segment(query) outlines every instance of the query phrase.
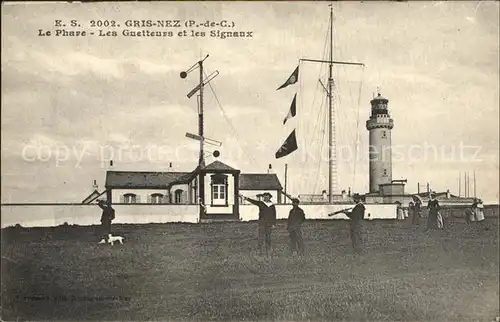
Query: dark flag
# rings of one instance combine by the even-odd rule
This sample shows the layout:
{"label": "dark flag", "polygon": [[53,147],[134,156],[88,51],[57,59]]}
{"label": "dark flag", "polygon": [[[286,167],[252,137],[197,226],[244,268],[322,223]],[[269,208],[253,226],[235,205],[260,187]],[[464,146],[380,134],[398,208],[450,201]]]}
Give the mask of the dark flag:
{"label": "dark flag", "polygon": [[285,124],[287,120],[295,116],[296,114],[296,98],[297,94],[295,94],[289,111],[283,122],[283,124]]}
{"label": "dark flag", "polygon": [[297,67],[284,84],[280,86],[277,90],[279,90],[288,86],[294,84],[298,81],[299,71],[299,66],[297,66]]}
{"label": "dark flag", "polygon": [[280,148],[276,153],[276,157],[277,159],[285,156],[289,154],[298,149],[295,132],[295,130],[293,130],[293,131],[286,140]]}

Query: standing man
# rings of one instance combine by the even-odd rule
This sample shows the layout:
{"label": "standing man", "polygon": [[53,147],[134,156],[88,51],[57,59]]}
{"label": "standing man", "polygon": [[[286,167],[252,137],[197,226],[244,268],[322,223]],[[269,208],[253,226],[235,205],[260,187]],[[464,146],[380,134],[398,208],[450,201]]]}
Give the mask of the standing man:
{"label": "standing man", "polygon": [[296,198],[292,198],[292,208],[289,213],[287,229],[289,233],[291,249],[292,254],[296,252],[297,248],[300,255],[304,255],[304,245],[302,237],[301,228],[302,223],[305,221],[305,214],[303,210],[299,206],[300,201]]}
{"label": "standing man", "polygon": [[364,216],[366,208],[365,207],[361,200],[363,200],[359,194],[353,194],[353,201],[357,204],[350,210],[341,211],[349,217],[350,221],[350,235],[352,243],[353,248],[356,253],[361,253],[363,244],[362,235],[362,221],[364,220]]}
{"label": "standing man", "polygon": [[276,210],[274,205],[271,200],[272,195],[266,191],[263,195],[264,200],[262,201],[255,200],[244,196],[240,194],[242,198],[259,207],[259,220],[258,239],[258,243],[259,251],[263,254],[263,244],[265,244],[265,253],[268,254],[271,249],[271,233],[272,229],[276,223]]}
{"label": "standing man", "polygon": [[115,217],[115,212],[111,205],[109,201],[99,200],[98,203],[99,207],[102,209],[101,224],[101,230],[105,241],[107,242],[109,237],[109,234],[111,234],[111,224],[113,219],[114,221]]}

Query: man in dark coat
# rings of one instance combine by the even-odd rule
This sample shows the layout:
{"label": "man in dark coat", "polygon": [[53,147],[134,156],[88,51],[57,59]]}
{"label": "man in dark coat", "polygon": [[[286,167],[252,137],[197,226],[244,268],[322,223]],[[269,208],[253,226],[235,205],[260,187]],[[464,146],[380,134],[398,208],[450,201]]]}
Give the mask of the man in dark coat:
{"label": "man in dark coat", "polygon": [[242,198],[259,207],[259,219],[258,242],[258,246],[261,253],[263,252],[263,244],[265,244],[265,253],[268,254],[271,249],[271,233],[272,229],[276,223],[276,212],[275,205],[271,201],[272,195],[267,192],[262,195],[264,199],[263,201],[256,200],[240,195]]}
{"label": "man in dark coat", "polygon": [[111,206],[110,202],[102,200],[99,200],[98,203],[99,207],[102,209],[101,224],[101,229],[103,237],[106,241],[108,241],[108,237],[111,232],[111,224],[115,217],[115,212],[113,208]]}
{"label": "man in dark coat", "polygon": [[292,253],[294,253],[298,250],[299,254],[302,255],[304,254],[304,245],[302,237],[301,228],[302,223],[305,221],[305,214],[303,210],[299,206],[300,201],[296,198],[292,198],[292,208],[289,213],[288,221],[287,225],[287,229],[289,233],[291,249]]}
{"label": "man in dark coat", "polygon": [[362,201],[362,197],[358,194],[353,194],[353,200],[356,204],[352,210],[344,212],[349,217],[350,221],[350,235],[352,243],[353,248],[356,253],[361,253],[363,248],[362,229],[362,223],[364,219],[365,209],[366,209]]}

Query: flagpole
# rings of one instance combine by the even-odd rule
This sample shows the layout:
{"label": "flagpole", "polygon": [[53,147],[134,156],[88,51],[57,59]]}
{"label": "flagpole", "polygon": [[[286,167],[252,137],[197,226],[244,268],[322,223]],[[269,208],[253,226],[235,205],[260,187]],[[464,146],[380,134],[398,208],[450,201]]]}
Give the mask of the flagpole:
{"label": "flagpole", "polygon": [[474,169],[473,176],[473,189],[474,197],[477,197],[476,192],[476,174]]}
{"label": "flagpole", "polygon": [[329,204],[333,203],[333,192],[334,194],[333,175],[334,149],[333,142],[334,138],[333,137],[334,126],[333,122],[334,118],[333,103],[332,98],[333,100],[333,7],[330,3],[330,50],[329,77],[328,81],[329,89],[328,93],[329,111]]}
{"label": "flagpole", "polygon": [[469,198],[469,173],[467,172],[465,172],[465,179],[464,177],[465,183],[465,198]]}
{"label": "flagpole", "polygon": [[324,60],[302,58],[300,61],[319,63],[328,63],[329,67],[328,90],[323,86],[327,92],[328,99],[329,115],[329,171],[328,179],[329,191],[329,203],[333,204],[333,194],[337,188],[337,178],[336,155],[335,132],[335,117],[333,103],[333,89],[334,85],[333,74],[333,64],[339,64],[360,66],[364,66],[364,63],[333,61],[333,6],[330,2],[329,6],[330,8],[330,53],[328,61]]}
{"label": "flagpole", "polygon": [[199,60],[199,73],[200,91],[199,118],[199,131],[198,135],[201,137],[200,143],[199,167],[200,166],[204,166],[204,139],[203,141],[204,129],[203,105],[203,91],[204,93],[203,84],[203,60]]}
{"label": "flagpole", "polygon": [[458,179],[458,192],[460,198],[461,196],[461,173],[459,170]]}
{"label": "flagpole", "polygon": [[[284,188],[285,196],[287,193],[287,164],[285,164],[285,175]],[[284,202],[286,205],[286,199],[285,197],[285,202]]]}

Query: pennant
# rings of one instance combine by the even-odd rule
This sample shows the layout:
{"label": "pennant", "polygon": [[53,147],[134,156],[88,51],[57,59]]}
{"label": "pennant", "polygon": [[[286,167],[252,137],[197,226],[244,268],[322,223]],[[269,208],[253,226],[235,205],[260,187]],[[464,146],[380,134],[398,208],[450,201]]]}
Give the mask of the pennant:
{"label": "pennant", "polygon": [[295,116],[296,114],[296,98],[297,94],[295,94],[289,111],[283,122],[283,125],[285,125],[286,121],[291,118]]}
{"label": "pennant", "polygon": [[277,159],[285,156],[289,154],[298,149],[297,143],[296,140],[295,130],[293,130],[293,131],[286,140],[280,148],[276,153],[276,155],[275,155]]}
{"label": "pennant", "polygon": [[299,66],[297,66],[297,67],[284,84],[280,86],[277,90],[279,90],[288,86],[294,84],[298,81],[299,71]]}

